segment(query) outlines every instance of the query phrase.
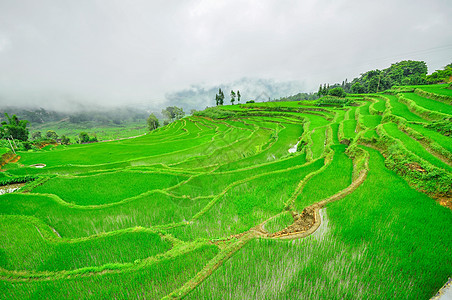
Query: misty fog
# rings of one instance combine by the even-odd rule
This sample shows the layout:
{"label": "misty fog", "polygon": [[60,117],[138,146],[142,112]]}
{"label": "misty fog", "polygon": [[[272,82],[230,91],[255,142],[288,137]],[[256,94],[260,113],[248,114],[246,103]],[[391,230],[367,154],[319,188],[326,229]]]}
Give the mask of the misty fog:
{"label": "misty fog", "polygon": [[42,1],[0,1],[0,106],[11,105],[41,107],[57,110],[82,110],[96,107],[130,105],[156,110],[173,102],[183,107],[200,109],[213,105],[215,92],[219,87],[240,89],[244,98],[253,99],[261,95],[275,98],[295,93],[316,91],[320,83],[329,82],[333,83],[352,78],[370,69],[385,68],[397,61],[408,59],[425,60],[431,72],[451,62],[452,42],[452,4],[448,1],[325,1],[132,1]]}

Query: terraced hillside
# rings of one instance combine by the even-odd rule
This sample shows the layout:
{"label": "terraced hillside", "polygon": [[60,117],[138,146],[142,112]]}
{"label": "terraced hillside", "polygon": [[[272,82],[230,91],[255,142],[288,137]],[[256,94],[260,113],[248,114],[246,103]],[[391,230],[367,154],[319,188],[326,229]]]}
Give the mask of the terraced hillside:
{"label": "terraced hillside", "polygon": [[2,155],[7,160],[0,178],[4,183],[24,181],[29,182],[15,193],[0,195],[0,299],[119,298],[264,299],[429,299],[452,276],[452,205],[452,156],[450,126],[452,96],[443,85],[408,88],[393,93],[351,96],[347,105],[325,106],[295,102],[259,103],[211,108],[134,139],[83,145],[60,146],[46,150]]}

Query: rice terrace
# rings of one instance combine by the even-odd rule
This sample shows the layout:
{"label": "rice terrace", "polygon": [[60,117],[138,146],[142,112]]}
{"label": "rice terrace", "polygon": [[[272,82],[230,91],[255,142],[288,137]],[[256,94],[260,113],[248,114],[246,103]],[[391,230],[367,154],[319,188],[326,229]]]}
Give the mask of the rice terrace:
{"label": "rice terrace", "polygon": [[428,299],[434,296],[452,274],[452,187],[452,144],[451,140],[452,90],[449,84],[395,86],[381,93],[348,94],[344,97],[324,96],[317,100],[261,102],[211,107],[175,121],[139,137],[96,143],[62,145],[52,144],[36,150],[12,152],[8,147],[3,148],[1,182],[13,190],[0,196],[0,299],[127,298],[172,299]]}

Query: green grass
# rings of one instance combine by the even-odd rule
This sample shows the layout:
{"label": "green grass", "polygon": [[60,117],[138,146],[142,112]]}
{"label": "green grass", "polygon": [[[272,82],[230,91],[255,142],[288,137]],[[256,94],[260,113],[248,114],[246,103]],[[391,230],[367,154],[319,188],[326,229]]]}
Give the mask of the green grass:
{"label": "green grass", "polygon": [[355,137],[356,135],[356,131],[355,133],[357,123],[355,119],[344,120],[344,134],[345,138],[351,139]]}
{"label": "green grass", "polygon": [[160,299],[175,289],[179,287],[200,271],[205,264],[217,254],[218,248],[212,245],[207,245],[198,248],[191,252],[173,257],[169,257],[144,266],[143,267],[115,274],[104,274],[66,279],[38,281],[32,282],[14,282],[0,281],[0,287],[3,293],[11,298],[18,299],[30,298],[34,299],[91,298],[116,299],[138,298],[155,299]]}
{"label": "green grass", "polygon": [[265,229],[270,233],[274,233],[279,231],[285,228],[289,225],[293,223],[293,218],[291,214],[291,213],[286,211],[278,215],[276,216],[278,217],[273,218],[265,224]]}
{"label": "green grass", "polygon": [[59,239],[52,241],[47,240],[40,234],[47,229],[49,235],[56,235],[44,226],[40,229],[25,218],[14,216],[1,216],[0,221],[3,230],[0,234],[0,254],[0,267],[9,270],[22,270],[53,271],[79,269],[84,267],[101,266],[108,263],[125,263],[152,256],[169,250],[171,246],[169,242],[165,241],[156,233],[140,231],[129,231],[111,235],[101,236],[75,242]]}
{"label": "green grass", "polygon": [[383,99],[379,98],[373,98],[378,101],[377,102],[373,104],[373,108],[377,111],[381,112],[382,113],[384,112],[386,108],[385,103],[385,101]]}
{"label": "green grass", "polygon": [[360,115],[361,115],[365,116],[370,115],[369,108],[369,106],[373,103],[369,101],[365,101],[360,107],[360,111],[359,109]]}
{"label": "green grass", "polygon": [[364,133],[364,137],[369,138],[377,138],[379,137],[376,131],[377,130],[368,130]]}
{"label": "green grass", "polygon": [[280,170],[283,170],[300,166],[306,163],[306,158],[302,155],[295,155],[282,160],[278,160],[260,165],[255,165],[248,168],[222,172],[215,172],[194,176],[185,183],[168,190],[171,194],[178,196],[188,196],[192,197],[201,196],[211,196],[219,194],[231,184],[238,181],[255,176],[264,174]]}
{"label": "green grass", "polygon": [[323,153],[325,149],[326,135],[326,128],[322,127],[320,128],[316,128],[311,134],[311,138],[313,142],[313,144],[311,148],[313,155],[313,159],[319,158]]}
{"label": "green grass", "polygon": [[[225,237],[237,233],[241,233],[259,224],[268,218],[284,210],[287,201],[293,194],[299,182],[308,174],[319,169],[323,164],[323,160],[320,159],[303,167],[281,173],[264,175],[252,180],[234,186],[218,199],[218,203],[197,219],[192,221],[188,226],[178,227],[170,231],[174,236],[183,240],[193,240],[200,237],[216,238]],[[284,185],[283,191],[279,188]]]}
{"label": "green grass", "polygon": [[408,99],[412,100],[418,105],[426,109],[452,115],[452,105],[447,104],[445,103],[430,99],[422,97],[414,93],[407,93],[403,94],[403,96]]}
{"label": "green grass", "polygon": [[[20,152],[20,161],[5,165],[0,177],[18,181],[24,175],[37,176],[37,180],[26,184],[22,192],[0,195],[0,298],[25,299],[30,298],[159,299],[171,293],[189,293],[187,299],[356,299],[430,298],[452,273],[451,241],[446,230],[452,226],[452,212],[411,187],[433,194],[448,195],[451,167],[425,150],[420,143],[398,129],[409,126],[451,151],[450,138],[419,125],[429,122],[412,113],[395,96],[367,95],[378,102],[363,101],[362,97],[353,99],[362,106],[340,108],[314,106],[314,102],[274,102],[209,109],[204,115],[184,118],[140,137],[104,143],[49,146],[39,151]],[[266,231],[276,232],[293,223],[292,215],[347,188],[364,164],[364,150],[370,153],[370,170],[364,182],[351,193],[321,209],[322,225],[312,236],[288,241],[257,238],[256,226],[265,223]],[[407,166],[416,156],[430,162],[432,166],[419,159],[426,172],[413,171]],[[384,97],[388,97],[394,115],[404,118],[408,123],[385,112]],[[421,100],[430,105],[435,112],[448,107],[429,100]],[[375,150],[359,147],[360,141],[382,150],[386,160]],[[298,153],[287,152],[299,141],[303,142]],[[34,163],[44,163],[47,167],[40,169],[28,166]],[[351,140],[348,146],[339,143],[339,137]],[[437,151],[447,157],[447,152],[432,144]],[[405,147],[414,154],[406,153],[398,147]],[[392,143],[391,136],[401,142]]]}
{"label": "green grass", "polygon": [[392,123],[387,123],[383,126],[388,134],[393,137],[400,140],[408,150],[421,158],[426,160],[436,167],[441,168],[449,172],[452,172],[452,167],[441,160],[437,157],[428,152],[420,143],[399,130],[396,124]]}
{"label": "green grass", "polygon": [[295,206],[298,211],[301,211],[305,207],[329,197],[350,185],[352,180],[353,162],[345,153],[345,145],[336,145],[331,147],[335,151],[332,162],[321,172],[317,174],[309,180],[308,180],[303,188],[302,193],[297,198],[295,202]]}
{"label": "green grass", "polygon": [[445,255],[452,248],[452,242],[448,236],[444,234],[444,229],[452,225],[451,211],[437,204],[426,196],[411,189],[404,180],[384,167],[384,158],[374,150],[367,149],[370,153],[370,172],[368,178],[355,192],[344,199],[329,205],[321,227],[315,234],[305,239],[292,241],[256,240],[250,242],[189,295],[188,299],[380,299],[412,299],[416,298],[425,299],[431,298],[446,281],[452,270],[452,260],[450,255]]}
{"label": "green grass", "polygon": [[275,139],[265,147],[265,145],[262,145],[261,150],[254,155],[240,159],[235,161],[229,162],[220,167],[217,171],[222,171],[233,170],[250,166],[263,163],[270,162],[288,155],[288,150],[290,149],[291,145],[295,145],[298,139],[302,133],[302,124],[297,125],[291,124],[284,124],[285,128],[274,134]]}
{"label": "green grass", "polygon": [[440,95],[451,96],[452,98],[452,90],[447,88],[448,85],[444,84],[439,84],[441,85],[435,85],[418,87],[415,88],[419,88],[422,90],[436,94]]}
{"label": "green grass", "polygon": [[155,189],[165,189],[175,185],[188,179],[188,177],[161,173],[156,173],[122,171],[81,177],[58,177],[51,179],[42,185],[33,190],[34,193],[44,193],[57,195],[63,200],[69,203],[73,203],[79,205],[99,205],[118,202],[125,199],[130,198]]}
{"label": "green grass", "polygon": [[379,125],[381,122],[382,117],[378,115],[367,115],[363,117],[363,123],[366,128],[373,129],[375,129],[377,125]]}
{"label": "green grass", "polygon": [[189,219],[199,211],[209,202],[209,198],[204,198],[193,200],[189,198],[177,198],[155,192],[144,196],[133,198],[123,203],[114,204],[103,208],[97,208],[75,207],[64,205],[51,196],[35,194],[12,194],[0,196],[0,215],[17,215],[34,216],[56,229],[63,237],[72,238],[84,237],[101,233],[138,226],[143,226],[147,227],[181,222]]}
{"label": "green grass", "polygon": [[392,109],[391,113],[395,115],[403,118],[407,120],[407,121],[426,122],[426,120],[411,112],[405,104],[399,102],[396,96],[390,95],[384,95],[390,100],[390,104],[392,108]]}
{"label": "green grass", "polygon": [[424,127],[425,126],[414,124],[409,124],[409,126],[423,135],[430,138],[439,144],[444,148],[450,152],[452,152],[452,137],[446,136],[434,130],[429,129]]}

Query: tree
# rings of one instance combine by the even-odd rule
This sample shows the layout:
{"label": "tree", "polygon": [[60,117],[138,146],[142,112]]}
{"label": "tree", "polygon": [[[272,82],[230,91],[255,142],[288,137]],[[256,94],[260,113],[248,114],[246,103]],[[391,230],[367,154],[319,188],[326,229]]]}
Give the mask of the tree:
{"label": "tree", "polygon": [[177,120],[181,118],[185,115],[185,113],[182,108],[181,108],[174,106],[168,106],[167,108],[162,110],[162,114],[171,122],[175,120]]}
{"label": "tree", "polygon": [[52,130],[48,130],[46,133],[46,139],[54,140],[58,138],[58,134],[54,131]]}
{"label": "tree", "polygon": [[39,131],[37,131],[32,134],[32,139],[35,140],[40,140],[42,137],[42,133]]}
{"label": "tree", "polygon": [[358,81],[354,83],[351,88],[352,93],[357,94],[365,93],[365,89],[363,85]]}
{"label": "tree", "polygon": [[224,103],[224,96],[225,98],[223,91],[222,92],[221,88],[219,88],[218,100],[218,104],[221,105],[225,104]]}
{"label": "tree", "polygon": [[343,98],[347,95],[346,94],[342,88],[341,87],[337,87],[332,89],[328,92],[329,95],[338,97]]}
{"label": "tree", "polygon": [[90,139],[89,137],[89,142],[98,142],[98,140],[96,134],[94,134]]}
{"label": "tree", "polygon": [[240,92],[241,91],[237,90],[237,98],[238,104],[240,102],[241,96]]}
{"label": "tree", "polygon": [[230,95],[231,96],[231,100],[230,100],[232,105],[234,105],[235,100],[236,96],[236,94],[232,89]]}
{"label": "tree", "polygon": [[61,138],[61,144],[64,145],[69,145],[70,143],[70,138],[69,138],[64,135],[62,135]]}
{"label": "tree", "polygon": [[90,138],[89,140],[89,136],[86,132],[82,132],[79,134],[79,138],[81,143],[85,143],[89,142]]}
{"label": "tree", "polygon": [[157,117],[152,113],[153,114],[150,114],[147,120],[147,123],[149,131],[151,131],[157,129],[159,126],[159,121]]}
{"label": "tree", "polygon": [[450,65],[445,66],[443,70],[437,70],[430,75],[427,75],[426,78],[427,83],[438,83],[442,82],[446,83],[452,81],[452,64],[448,64]]}
{"label": "tree", "polygon": [[19,120],[17,116],[15,115],[14,114],[11,118],[7,113],[5,113],[6,119],[7,117],[8,122],[4,121],[1,123],[2,127],[1,133],[3,138],[7,138],[11,136],[15,139],[23,141],[27,141],[28,139],[29,132],[27,128],[26,128],[29,123],[29,121],[25,120]]}

